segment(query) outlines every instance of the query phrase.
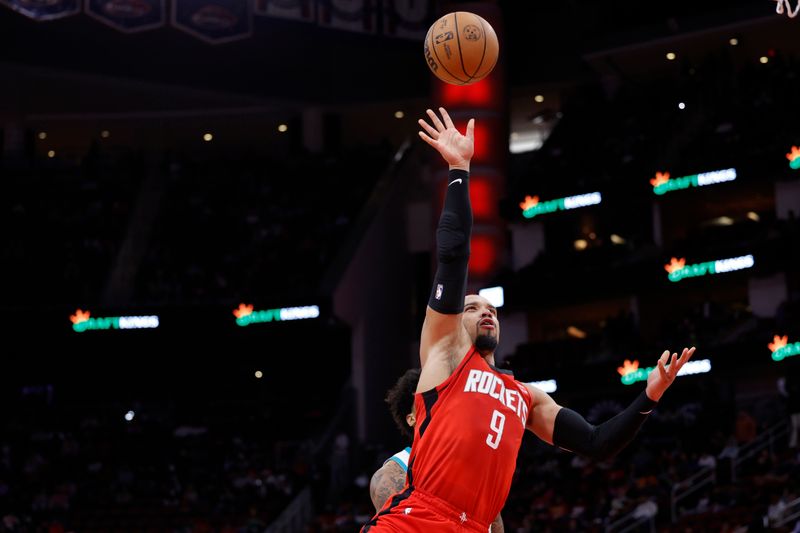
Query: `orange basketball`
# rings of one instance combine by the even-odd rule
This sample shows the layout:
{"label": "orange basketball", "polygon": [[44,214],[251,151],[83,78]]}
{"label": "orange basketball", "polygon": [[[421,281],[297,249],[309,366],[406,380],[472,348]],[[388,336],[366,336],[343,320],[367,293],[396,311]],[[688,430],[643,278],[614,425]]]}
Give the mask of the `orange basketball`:
{"label": "orange basketball", "polygon": [[468,12],[459,11],[447,14],[437,20],[430,28],[425,39],[424,52],[427,63],[432,72],[442,81],[457,85],[468,85],[481,80],[491,72],[497,62],[499,51],[499,44],[495,31],[487,21],[478,15]]}

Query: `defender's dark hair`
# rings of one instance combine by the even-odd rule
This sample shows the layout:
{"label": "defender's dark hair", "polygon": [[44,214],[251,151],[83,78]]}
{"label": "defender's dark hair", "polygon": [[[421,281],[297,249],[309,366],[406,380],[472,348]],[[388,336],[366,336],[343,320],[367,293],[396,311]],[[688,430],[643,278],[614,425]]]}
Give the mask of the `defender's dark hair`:
{"label": "defender's dark hair", "polygon": [[385,400],[389,405],[389,409],[396,424],[401,433],[410,440],[413,440],[413,428],[409,426],[406,420],[406,416],[411,413],[414,402],[414,396],[420,376],[420,369],[410,369],[403,374],[398,380],[393,387],[388,390]]}

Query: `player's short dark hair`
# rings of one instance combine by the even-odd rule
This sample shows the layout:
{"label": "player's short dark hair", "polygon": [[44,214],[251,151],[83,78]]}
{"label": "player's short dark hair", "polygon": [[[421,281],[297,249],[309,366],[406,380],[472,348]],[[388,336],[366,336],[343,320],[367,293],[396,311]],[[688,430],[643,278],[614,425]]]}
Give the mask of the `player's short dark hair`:
{"label": "player's short dark hair", "polygon": [[388,390],[385,400],[389,405],[390,412],[398,428],[405,438],[413,441],[413,430],[406,421],[406,417],[412,410],[414,402],[414,396],[420,376],[420,369],[410,369],[403,374],[398,380],[393,387]]}

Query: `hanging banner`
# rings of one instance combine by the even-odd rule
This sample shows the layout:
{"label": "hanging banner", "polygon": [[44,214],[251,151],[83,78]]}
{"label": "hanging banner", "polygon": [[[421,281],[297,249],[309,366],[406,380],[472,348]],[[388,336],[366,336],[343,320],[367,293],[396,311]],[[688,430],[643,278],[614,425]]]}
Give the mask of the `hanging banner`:
{"label": "hanging banner", "polygon": [[161,27],[165,24],[166,16],[165,0],[85,0],[84,10],[88,15],[121,32],[132,33]]}
{"label": "hanging banner", "polygon": [[251,2],[248,0],[173,0],[172,7],[171,24],[175,27],[206,42],[213,44],[220,44],[246,38],[252,35],[253,28]]}
{"label": "hanging banner", "polygon": [[316,21],[316,2],[312,0],[256,0],[255,5],[255,15],[310,22]]}
{"label": "hanging banner", "polygon": [[44,21],[57,19],[76,14],[80,12],[80,0],[0,0],[0,3],[25,16],[38,21]]}
{"label": "hanging banner", "polygon": [[318,8],[318,24],[323,27],[373,34],[377,33],[377,18],[375,0],[320,0]]}
{"label": "hanging banner", "polygon": [[423,41],[428,29],[434,18],[432,0],[383,0],[383,33],[388,36]]}

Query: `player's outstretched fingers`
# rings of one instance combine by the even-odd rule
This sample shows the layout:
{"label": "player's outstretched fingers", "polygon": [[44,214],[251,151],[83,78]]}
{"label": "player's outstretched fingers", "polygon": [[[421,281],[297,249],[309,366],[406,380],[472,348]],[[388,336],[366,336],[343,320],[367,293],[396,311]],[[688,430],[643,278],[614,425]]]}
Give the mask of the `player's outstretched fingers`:
{"label": "player's outstretched fingers", "polygon": [[455,128],[454,124],[452,120],[446,110],[442,107],[440,107],[439,110],[442,116],[444,123],[447,128]]}
{"label": "player's outstretched fingers", "polygon": [[419,119],[418,122],[419,124],[431,138],[436,140],[439,136],[439,132],[422,119]]}
{"label": "player's outstretched fingers", "polygon": [[664,365],[664,357],[660,358],[657,365],[659,373],[661,377],[665,382],[669,382],[670,380]]}
{"label": "player's outstretched fingers", "polygon": [[427,109],[427,113],[437,130],[440,132],[444,131],[446,129],[437,115],[431,109]]}
{"label": "player's outstretched fingers", "polygon": [[435,148],[437,147],[437,145],[438,141],[433,139],[430,137],[425,133],[421,131],[417,133],[419,134],[419,136],[427,143]]}

